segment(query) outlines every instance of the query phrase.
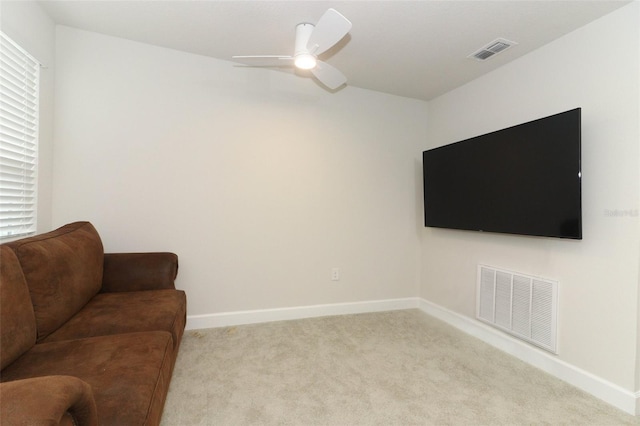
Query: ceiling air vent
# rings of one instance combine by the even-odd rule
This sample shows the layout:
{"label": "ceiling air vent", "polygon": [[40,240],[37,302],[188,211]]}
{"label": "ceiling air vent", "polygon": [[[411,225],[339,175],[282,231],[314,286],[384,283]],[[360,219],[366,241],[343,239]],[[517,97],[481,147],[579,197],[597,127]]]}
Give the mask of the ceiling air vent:
{"label": "ceiling air vent", "polygon": [[491,57],[496,54],[501,52],[507,49],[512,46],[518,43],[501,38],[499,38],[489,43],[467,57],[475,59],[479,61],[483,61]]}

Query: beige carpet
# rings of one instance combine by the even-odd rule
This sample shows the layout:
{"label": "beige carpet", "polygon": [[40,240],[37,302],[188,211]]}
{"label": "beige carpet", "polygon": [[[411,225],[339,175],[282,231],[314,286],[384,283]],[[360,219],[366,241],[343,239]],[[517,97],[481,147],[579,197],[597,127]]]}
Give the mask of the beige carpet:
{"label": "beige carpet", "polygon": [[298,320],[185,332],[165,407],[162,425],[521,425],[546,424],[603,425],[638,425],[637,419],[596,399],[417,310],[400,311]]}

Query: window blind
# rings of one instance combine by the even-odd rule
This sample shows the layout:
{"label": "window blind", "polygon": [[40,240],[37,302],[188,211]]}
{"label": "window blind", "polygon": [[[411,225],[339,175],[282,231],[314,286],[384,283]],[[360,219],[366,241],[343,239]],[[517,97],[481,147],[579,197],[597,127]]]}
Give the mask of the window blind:
{"label": "window blind", "polygon": [[40,63],[0,31],[0,239],[28,235],[36,232],[37,159],[38,137],[38,104]]}

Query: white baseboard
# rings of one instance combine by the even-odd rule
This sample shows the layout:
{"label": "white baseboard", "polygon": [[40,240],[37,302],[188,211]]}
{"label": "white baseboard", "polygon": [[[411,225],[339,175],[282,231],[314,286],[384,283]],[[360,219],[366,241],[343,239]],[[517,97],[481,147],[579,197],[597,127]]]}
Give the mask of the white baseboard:
{"label": "white baseboard", "polygon": [[421,298],[409,298],[307,306],[260,310],[240,311],[223,313],[187,316],[186,330],[222,327],[238,325],[327,316],[365,313],[418,308],[427,314],[439,319],[466,333],[471,335],[600,399],[632,415],[640,415],[640,392],[632,392],[563,361],[553,355],[492,328],[472,318],[464,316]]}
{"label": "white baseboard", "polygon": [[186,330],[222,327],[238,325],[307,318],[327,316],[377,312],[419,308],[419,298],[412,298],[394,299],[348,303],[316,305],[296,307],[234,312],[187,316]]}
{"label": "white baseboard", "polygon": [[424,312],[449,324],[507,353],[608,403],[631,415],[640,415],[637,406],[640,407],[640,392],[632,392],[561,360],[553,355],[492,328],[474,319],[456,313],[426,300],[420,299],[419,308]]}

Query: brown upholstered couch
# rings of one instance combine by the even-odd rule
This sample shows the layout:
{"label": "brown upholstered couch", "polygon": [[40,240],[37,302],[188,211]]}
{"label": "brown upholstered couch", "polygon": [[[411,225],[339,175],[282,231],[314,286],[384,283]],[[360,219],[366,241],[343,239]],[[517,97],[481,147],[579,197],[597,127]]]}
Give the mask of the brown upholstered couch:
{"label": "brown upholstered couch", "polygon": [[174,281],[178,268],[177,255],[167,253],[104,254],[101,238],[89,222],[75,222],[48,233],[0,245],[0,425],[17,425],[155,425],[159,423],[186,320],[186,299],[184,291],[175,290]]}

